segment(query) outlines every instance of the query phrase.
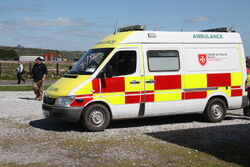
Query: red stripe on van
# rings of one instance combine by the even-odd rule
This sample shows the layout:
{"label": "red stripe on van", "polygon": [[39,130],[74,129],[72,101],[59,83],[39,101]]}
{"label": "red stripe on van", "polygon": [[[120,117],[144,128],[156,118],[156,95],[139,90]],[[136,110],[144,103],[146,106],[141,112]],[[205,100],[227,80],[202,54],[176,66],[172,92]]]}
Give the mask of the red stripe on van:
{"label": "red stripe on van", "polygon": [[216,87],[231,86],[231,77],[230,73],[223,73],[219,74],[207,74],[207,86],[210,87]]}
{"label": "red stripe on van", "polygon": [[100,81],[99,79],[94,79],[92,80],[92,84],[94,92],[95,93],[100,93],[100,83],[99,85]]}
{"label": "red stripe on van", "polygon": [[125,95],[126,95],[125,98],[125,104],[140,103],[140,93],[142,92],[126,92]]}
{"label": "red stripe on van", "polygon": [[78,107],[86,105],[87,103],[93,100],[93,95],[91,94],[87,95],[81,95],[76,97],[76,98],[80,98],[79,101],[77,99],[73,99],[75,100],[69,105],[72,107]]}
{"label": "red stripe on van", "polygon": [[182,100],[185,100],[185,92],[182,92]]}
{"label": "red stripe on van", "polygon": [[101,79],[101,91],[104,93],[121,92],[125,92],[125,82],[124,77],[118,77],[116,78],[109,78]]}
{"label": "red stripe on van", "polygon": [[[145,94],[144,98],[142,98],[142,102],[154,102],[154,91],[146,91]],[[144,99],[145,98],[145,99]]]}
{"label": "red stripe on van", "polygon": [[231,90],[231,96],[233,97],[238,96],[242,96],[242,89],[237,89],[235,90]]}
{"label": "red stripe on van", "polygon": [[241,88],[241,86],[231,86],[232,89],[239,88]]}
{"label": "red stripe on van", "polygon": [[205,91],[201,91],[197,92],[185,92],[182,94],[182,98],[187,99],[201,99],[206,98],[207,94],[207,92]]}
{"label": "red stripe on van", "polygon": [[181,75],[169,75],[167,76],[156,76],[154,77],[155,81],[155,90],[159,90],[174,89],[181,89]]}

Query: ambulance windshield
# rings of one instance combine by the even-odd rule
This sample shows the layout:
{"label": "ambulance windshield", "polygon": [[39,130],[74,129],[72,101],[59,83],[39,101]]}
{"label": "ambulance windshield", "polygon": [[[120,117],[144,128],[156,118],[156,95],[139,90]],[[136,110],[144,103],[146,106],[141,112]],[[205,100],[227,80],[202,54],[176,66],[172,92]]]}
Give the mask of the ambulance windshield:
{"label": "ambulance windshield", "polygon": [[84,54],[81,58],[72,68],[69,73],[70,74],[71,74],[90,75],[94,73],[99,66],[111,52],[114,49],[112,48],[104,48],[100,49],[93,49],[89,50],[86,54]]}

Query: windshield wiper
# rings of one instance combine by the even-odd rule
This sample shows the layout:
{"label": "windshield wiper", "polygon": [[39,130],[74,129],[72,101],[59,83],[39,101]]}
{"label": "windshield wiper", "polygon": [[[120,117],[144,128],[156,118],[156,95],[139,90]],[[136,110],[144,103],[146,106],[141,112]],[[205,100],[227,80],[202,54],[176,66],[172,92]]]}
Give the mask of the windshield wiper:
{"label": "windshield wiper", "polygon": [[80,75],[90,75],[94,73],[91,72],[81,71],[77,73]]}
{"label": "windshield wiper", "polygon": [[78,72],[76,71],[70,71],[69,74],[78,74]]}

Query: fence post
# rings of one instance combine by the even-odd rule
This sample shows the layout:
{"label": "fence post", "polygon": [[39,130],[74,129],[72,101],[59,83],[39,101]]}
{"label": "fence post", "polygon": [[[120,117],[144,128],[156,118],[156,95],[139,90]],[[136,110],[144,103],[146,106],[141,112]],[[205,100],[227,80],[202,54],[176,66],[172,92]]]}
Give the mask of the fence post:
{"label": "fence post", "polygon": [[32,74],[32,65],[33,64],[29,63],[29,73]]}
{"label": "fence post", "polygon": [[59,76],[59,63],[57,61],[56,68],[56,75]]}
{"label": "fence post", "polygon": [[0,61],[0,75],[2,75],[2,63]]}

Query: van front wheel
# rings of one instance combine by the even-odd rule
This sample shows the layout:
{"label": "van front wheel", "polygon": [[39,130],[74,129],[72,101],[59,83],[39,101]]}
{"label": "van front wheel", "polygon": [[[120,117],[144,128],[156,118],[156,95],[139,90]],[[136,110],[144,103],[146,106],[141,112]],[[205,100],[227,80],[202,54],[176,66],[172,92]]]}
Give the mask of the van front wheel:
{"label": "van front wheel", "polygon": [[102,131],[109,125],[110,121],[110,115],[109,111],[107,107],[101,104],[93,104],[89,106],[83,111],[82,117],[82,121],[81,122],[83,126],[84,127],[89,131],[95,132],[98,131]]}
{"label": "van front wheel", "polygon": [[227,109],[225,102],[221,99],[219,98],[216,98],[209,100],[207,105],[203,114],[206,120],[210,122],[220,122],[225,118]]}

